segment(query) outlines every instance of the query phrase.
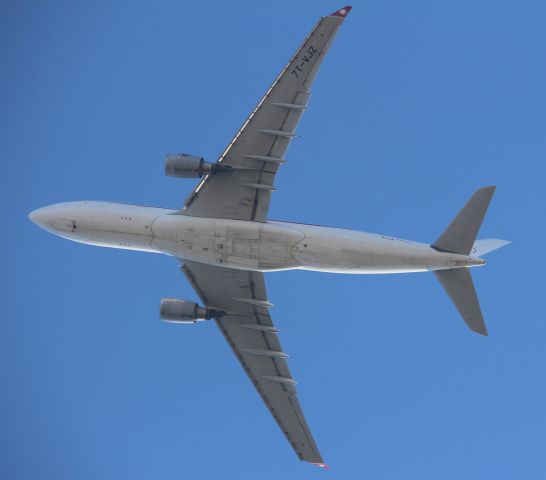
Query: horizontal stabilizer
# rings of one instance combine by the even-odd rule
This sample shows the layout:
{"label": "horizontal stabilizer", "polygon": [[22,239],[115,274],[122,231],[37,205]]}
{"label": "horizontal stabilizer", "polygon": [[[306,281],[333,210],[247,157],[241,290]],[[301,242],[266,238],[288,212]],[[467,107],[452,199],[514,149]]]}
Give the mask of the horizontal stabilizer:
{"label": "horizontal stabilizer", "polygon": [[480,257],[491,252],[500,248],[510,243],[510,241],[498,239],[482,239],[475,242],[470,253],[471,256],[476,257]]}
{"label": "horizontal stabilizer", "polygon": [[444,232],[432,246],[437,250],[465,255],[469,255],[479,230],[488,207],[495,190],[494,185],[477,190]]}
{"label": "horizontal stabilizer", "polygon": [[470,272],[467,268],[457,268],[455,269],[434,271],[434,273],[459,312],[470,329],[475,332],[483,335],[487,335],[487,331]]}

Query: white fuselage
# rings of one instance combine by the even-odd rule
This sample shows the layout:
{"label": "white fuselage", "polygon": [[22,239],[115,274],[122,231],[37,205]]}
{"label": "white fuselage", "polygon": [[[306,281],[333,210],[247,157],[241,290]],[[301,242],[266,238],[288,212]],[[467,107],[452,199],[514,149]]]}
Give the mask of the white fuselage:
{"label": "white fuselage", "polygon": [[257,271],[269,271],[299,269],[339,273],[368,274],[414,272],[482,265],[484,261],[469,256],[440,252],[426,244],[362,232],[328,227],[276,221],[259,222],[195,217],[180,215],[177,210],[105,202],[83,201],[56,204],[33,211],[29,216],[36,224],[55,234],[78,242],[107,247],[163,253],[185,260],[238,269]]}

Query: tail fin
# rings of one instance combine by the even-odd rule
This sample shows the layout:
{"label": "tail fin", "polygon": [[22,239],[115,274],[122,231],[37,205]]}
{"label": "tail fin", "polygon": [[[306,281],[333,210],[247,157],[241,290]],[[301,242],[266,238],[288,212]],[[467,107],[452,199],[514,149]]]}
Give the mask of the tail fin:
{"label": "tail fin", "polygon": [[482,239],[475,242],[469,255],[476,257],[480,257],[491,252],[500,248],[512,242],[499,239]]}
{"label": "tail fin", "polygon": [[469,255],[490,202],[496,187],[492,186],[478,189],[451,223],[438,239],[434,243],[432,247],[438,250],[465,255]]}
{"label": "tail fin", "polygon": [[458,268],[449,270],[438,270],[433,272],[442,285],[469,328],[475,332],[487,336],[487,331],[470,272],[468,268]]}

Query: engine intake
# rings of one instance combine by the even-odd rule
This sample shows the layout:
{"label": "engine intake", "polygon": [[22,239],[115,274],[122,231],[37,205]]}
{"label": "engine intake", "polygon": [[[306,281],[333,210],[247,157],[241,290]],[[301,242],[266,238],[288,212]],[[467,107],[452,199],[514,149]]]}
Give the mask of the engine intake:
{"label": "engine intake", "polygon": [[160,318],[166,321],[178,323],[194,323],[198,321],[206,320],[222,316],[225,312],[215,309],[202,307],[194,302],[170,298],[161,299],[160,308]]}
{"label": "engine intake", "polygon": [[167,154],[165,165],[165,175],[180,178],[197,178],[208,175],[230,168],[216,163],[211,163],[204,160],[204,158],[184,153]]}

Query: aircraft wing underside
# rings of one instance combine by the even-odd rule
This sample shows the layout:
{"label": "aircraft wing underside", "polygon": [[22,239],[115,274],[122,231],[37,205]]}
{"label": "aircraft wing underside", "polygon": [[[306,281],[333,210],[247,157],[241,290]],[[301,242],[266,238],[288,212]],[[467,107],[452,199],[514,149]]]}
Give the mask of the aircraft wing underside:
{"label": "aircraft wing underside", "polygon": [[269,312],[263,273],[237,270],[184,261],[181,269],[205,305],[228,312],[222,317],[215,319],[216,322],[248,376],[300,459],[321,465],[322,459],[305,419],[296,394],[295,382],[292,377],[277,336],[278,330],[274,327]]}
{"label": "aircraft wing underside", "polygon": [[179,213],[183,215],[216,218],[262,221],[266,219],[275,177],[280,166],[284,161],[284,155],[310,98],[310,88],[322,61],[339,27],[350,9],[346,7],[328,16],[322,17],[268,90],[218,159],[219,163],[236,167],[229,171],[205,176],[188,197],[183,208]]}

